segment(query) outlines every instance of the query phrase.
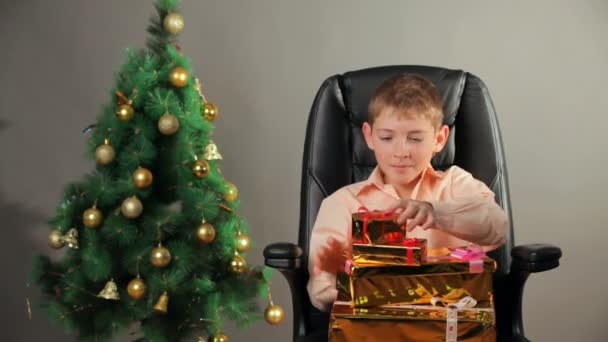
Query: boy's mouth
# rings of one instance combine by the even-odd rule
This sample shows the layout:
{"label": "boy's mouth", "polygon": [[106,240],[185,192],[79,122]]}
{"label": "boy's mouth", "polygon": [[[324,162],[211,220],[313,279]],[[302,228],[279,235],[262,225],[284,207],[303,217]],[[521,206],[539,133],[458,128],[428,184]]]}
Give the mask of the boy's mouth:
{"label": "boy's mouth", "polygon": [[391,165],[391,167],[399,169],[404,169],[413,167],[413,165]]}

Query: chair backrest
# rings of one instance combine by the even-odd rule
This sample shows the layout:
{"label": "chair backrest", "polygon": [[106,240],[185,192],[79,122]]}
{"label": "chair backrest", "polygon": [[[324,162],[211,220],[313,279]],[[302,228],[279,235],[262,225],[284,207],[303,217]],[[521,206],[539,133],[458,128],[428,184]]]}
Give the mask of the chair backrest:
{"label": "chair backrest", "polygon": [[[427,66],[386,66],[360,70],[330,77],[321,86],[312,105],[307,127],[302,173],[302,181],[299,244],[304,252],[304,267],[307,268],[307,257],[311,232],[322,200],[343,186],[366,179],[376,165],[375,157],[366,145],[361,130],[362,123],[367,119],[368,103],[375,89],[385,80],[398,74],[407,73],[420,75],[432,81],[438,89],[444,101],[444,123],[450,127],[449,139],[443,151],[435,156],[432,163],[435,168],[442,170],[454,165],[458,165],[489,186],[495,193],[497,203],[503,207],[511,219],[507,174],[500,132],[494,107],[486,86],[477,76],[463,71]],[[510,264],[510,251],[513,245],[513,231],[511,226],[507,244],[490,254],[499,264],[494,281],[496,289],[501,289],[497,285],[508,271]],[[308,303],[303,304],[307,332],[327,328],[327,315],[318,311]],[[497,311],[497,320],[502,314]],[[498,298],[501,293],[494,293]]]}

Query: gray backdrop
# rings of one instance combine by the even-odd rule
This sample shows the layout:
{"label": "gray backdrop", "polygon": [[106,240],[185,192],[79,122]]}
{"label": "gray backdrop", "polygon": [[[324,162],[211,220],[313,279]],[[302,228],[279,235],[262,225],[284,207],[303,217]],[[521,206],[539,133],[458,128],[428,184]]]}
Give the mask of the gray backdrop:
{"label": "gray backdrop", "polygon": [[[460,68],[478,74],[489,85],[502,126],[510,175],[517,243],[544,241],[562,246],[565,255],[560,269],[530,278],[525,294],[525,317],[528,336],[537,341],[600,341],[608,339],[604,326],[606,277],[605,273],[608,211],[603,201],[608,180],[604,135],[608,121],[606,87],[608,76],[608,1],[520,1],[510,2],[465,1],[453,2],[425,1],[185,1],[182,6],[187,26],[180,40],[185,53],[192,58],[195,72],[202,81],[207,97],[221,107],[215,138],[224,157],[224,175],[239,186],[242,202],[241,211],[251,224],[256,245],[247,260],[261,265],[263,246],[274,241],[295,241],[298,218],[300,169],[306,118],[315,93],[323,80],[333,74],[366,67],[391,64],[421,64]],[[27,319],[24,300],[36,292],[26,285],[34,250],[47,250],[45,220],[52,214],[64,185],[94,167],[83,158],[86,137],[79,131],[94,120],[102,105],[108,101],[114,74],[125,60],[124,47],[144,45],[147,21],[153,10],[150,1],[6,0],[0,3],[0,221],[4,233],[2,249],[2,338],[7,341],[72,341],[47,322],[43,312],[34,312],[32,321]],[[274,299],[286,308],[287,320],[275,328],[259,322],[248,333],[228,329],[231,341],[262,340],[285,341],[290,339],[292,314],[286,282],[275,272]]]}

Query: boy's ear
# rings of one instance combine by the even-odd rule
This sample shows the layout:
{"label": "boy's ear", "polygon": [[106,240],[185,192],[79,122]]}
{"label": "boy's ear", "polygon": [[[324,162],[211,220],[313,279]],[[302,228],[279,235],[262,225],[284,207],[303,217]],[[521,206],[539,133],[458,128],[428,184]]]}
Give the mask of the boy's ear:
{"label": "boy's ear", "polygon": [[441,151],[447,142],[449,135],[449,127],[446,125],[442,125],[439,129],[436,135],[436,138],[434,152],[437,153]]}
{"label": "boy's ear", "polygon": [[373,144],[372,133],[372,129],[371,125],[367,122],[364,122],[362,128],[363,133],[366,143],[371,150],[373,150],[374,149]]}

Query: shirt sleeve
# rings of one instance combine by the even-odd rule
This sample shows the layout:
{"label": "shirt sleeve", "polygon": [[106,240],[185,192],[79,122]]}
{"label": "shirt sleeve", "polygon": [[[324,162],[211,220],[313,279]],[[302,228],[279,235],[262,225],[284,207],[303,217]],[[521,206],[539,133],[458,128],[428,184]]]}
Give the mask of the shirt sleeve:
{"label": "shirt sleeve", "polygon": [[312,304],[321,311],[328,311],[335,300],[337,296],[336,281],[336,274],[323,271],[316,275],[312,273],[315,266],[314,263],[321,247],[325,245],[330,237],[334,238],[338,241],[345,243],[349,241],[349,234],[351,222],[351,215],[345,201],[341,200],[339,193],[335,193],[322,201],[311,235],[309,253],[308,268],[310,276],[307,286],[308,293]]}
{"label": "shirt sleeve", "polygon": [[435,213],[435,224],[436,228],[456,237],[484,247],[487,251],[497,248],[505,242],[509,225],[507,216],[503,209],[497,205],[494,199],[494,193],[482,182],[474,178],[471,174],[457,167],[452,174],[450,187],[451,199],[444,201],[437,201],[432,203]]}

